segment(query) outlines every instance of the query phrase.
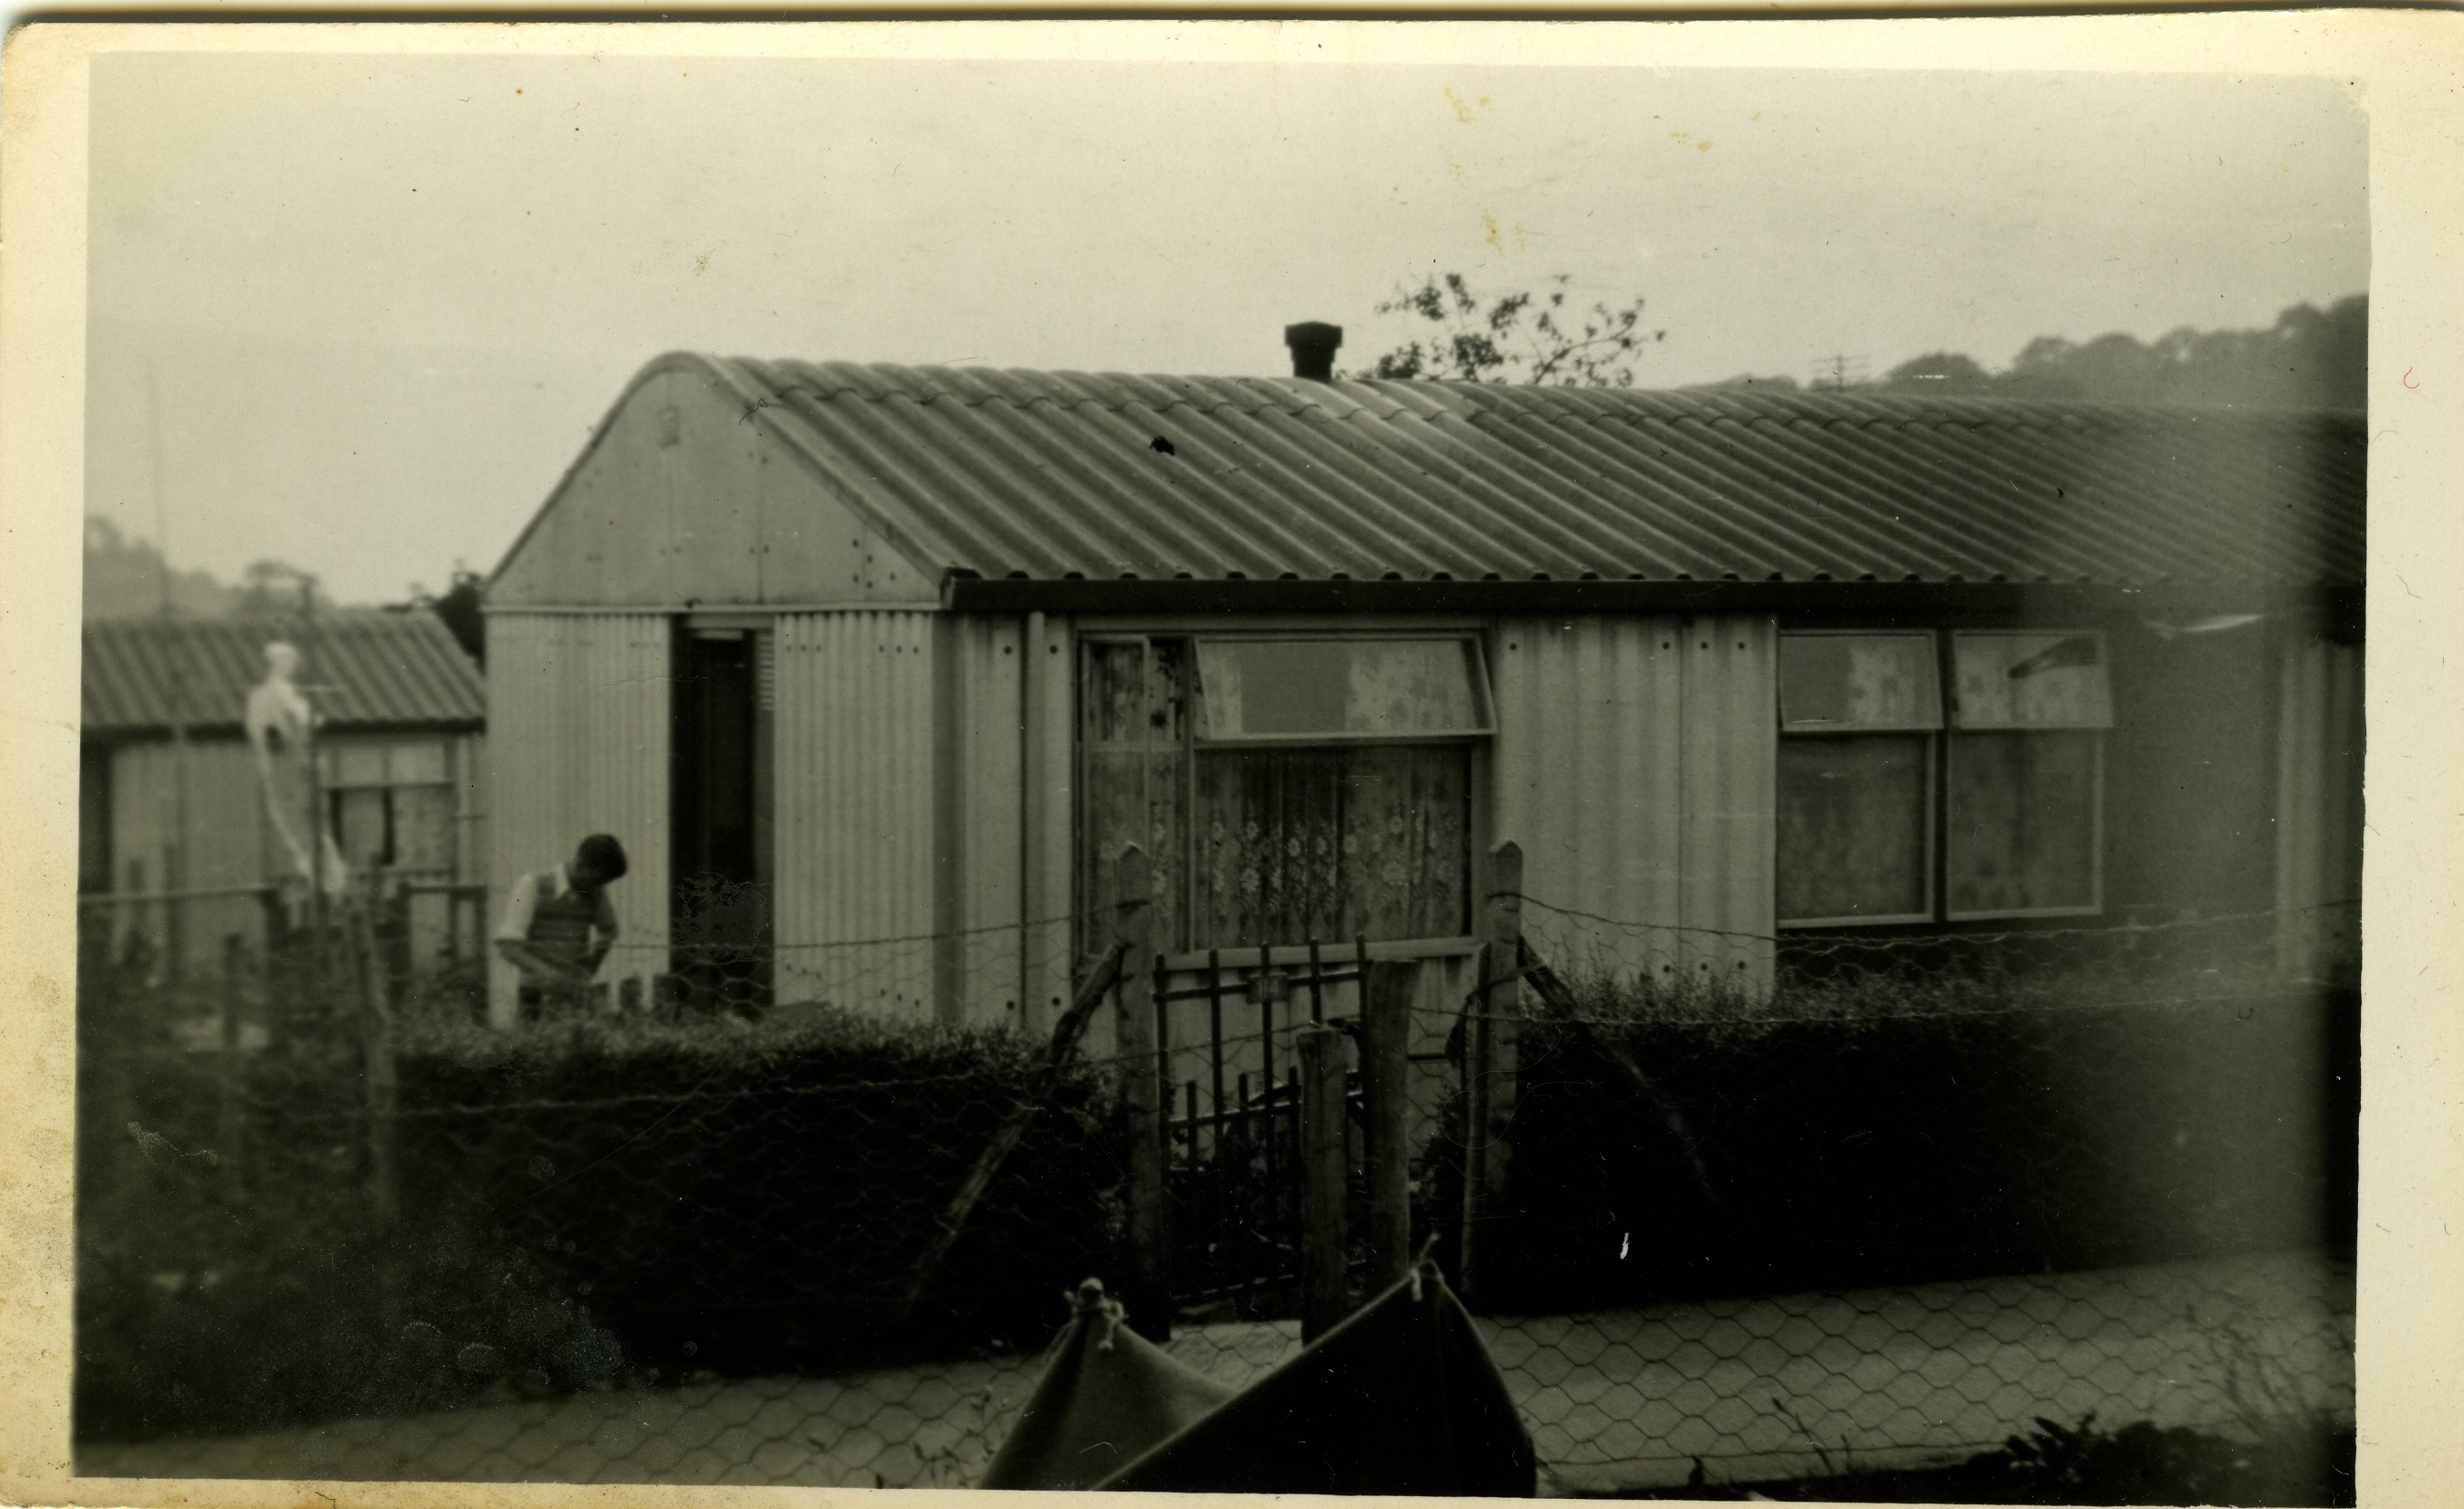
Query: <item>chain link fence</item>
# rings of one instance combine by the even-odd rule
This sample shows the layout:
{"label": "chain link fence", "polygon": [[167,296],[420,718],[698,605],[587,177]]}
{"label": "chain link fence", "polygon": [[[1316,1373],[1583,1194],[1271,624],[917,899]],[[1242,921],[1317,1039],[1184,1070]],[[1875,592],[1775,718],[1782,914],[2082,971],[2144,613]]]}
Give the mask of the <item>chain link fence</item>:
{"label": "chain link fence", "polygon": [[[1773,1478],[1941,1460],[1991,1449],[2035,1418],[2137,1420],[2259,1437],[2292,1421],[2352,1419],[2352,1270],[2309,1254],[2272,1254],[2077,1274],[1657,1306],[1565,1317],[1485,1317],[1478,1323],[1531,1431],[1549,1487],[1573,1493]],[[82,1446],[78,1470],[85,1475],[929,1487],[972,1485],[1008,1432],[1041,1371],[1038,1354],[1023,1351],[825,1377],[691,1378],[668,1387],[602,1388],[517,1401],[500,1387],[458,1409],[282,1431]],[[1178,1359],[1237,1388],[1299,1352],[1299,1324],[1291,1321],[1181,1328],[1167,1348]]]}
{"label": "chain link fence", "polygon": [[[972,1482],[1009,1431],[1077,1278],[1132,1264],[1122,1082],[1151,1067],[990,1030],[907,1028],[813,1004],[749,1018],[676,1010],[561,1017],[500,1034],[480,1027],[475,978],[386,978],[374,1020],[366,962],[342,929],[317,946],[241,953],[221,980],[187,985],[104,942],[89,947],[81,991],[77,1471],[83,1474],[957,1486]],[[2349,1217],[2350,994],[2283,971],[2265,918],[1901,940],[1691,940],[1522,899],[1526,1006],[1419,997],[1413,1227],[1459,1259],[1465,1183],[1462,1027],[1512,1015],[1517,1090],[1485,1236],[1481,1322],[1555,1487],[1577,1492],[1790,1476],[1980,1450],[2040,1417],[2184,1425],[2250,1436],[2289,1421],[2351,1420]],[[1174,1355],[1239,1387],[1300,1349],[1294,1295],[1270,1281],[1177,1324]],[[1701,985],[1661,966],[1740,942],[1766,950],[1769,988]],[[847,976],[896,950],[859,943],[827,965]]]}

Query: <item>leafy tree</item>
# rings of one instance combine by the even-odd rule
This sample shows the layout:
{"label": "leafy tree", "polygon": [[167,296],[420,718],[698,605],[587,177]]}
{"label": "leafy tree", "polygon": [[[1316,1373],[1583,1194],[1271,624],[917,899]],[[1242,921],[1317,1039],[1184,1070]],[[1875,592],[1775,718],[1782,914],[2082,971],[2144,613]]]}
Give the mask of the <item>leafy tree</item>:
{"label": "leafy tree", "polygon": [[1766,376],[1748,372],[1724,380],[1689,386],[1700,388],[1792,391],[1800,390],[1801,385],[1794,377],[1783,374]]}
{"label": "leafy tree", "polygon": [[2079,400],[2123,404],[2217,407],[2363,409],[2366,402],[2367,298],[2357,294],[2322,310],[2307,303],[2289,307],[2266,329],[2207,332],[2182,327],[2147,344],[2116,332],[2081,344],[2052,335],[2028,342],[2005,372],[1989,372],[1969,357],[1937,352],[1900,365],[1877,385],[1883,389]]}
{"label": "leafy tree", "polygon": [[484,620],[480,607],[484,578],[456,563],[449,589],[441,595],[428,593],[424,588],[414,588],[411,606],[434,612],[476,663],[485,666]]}
{"label": "leafy tree", "polygon": [[1484,300],[1459,273],[1428,277],[1417,288],[1399,288],[1394,297],[1375,306],[1377,314],[1409,316],[1436,327],[1378,356],[1363,377],[1624,388],[1635,386],[1634,360],[1644,345],[1664,340],[1666,332],[1642,327],[1643,299],[1617,307],[1598,301],[1580,315],[1568,308],[1568,275],[1554,276],[1541,293],[1514,293]]}

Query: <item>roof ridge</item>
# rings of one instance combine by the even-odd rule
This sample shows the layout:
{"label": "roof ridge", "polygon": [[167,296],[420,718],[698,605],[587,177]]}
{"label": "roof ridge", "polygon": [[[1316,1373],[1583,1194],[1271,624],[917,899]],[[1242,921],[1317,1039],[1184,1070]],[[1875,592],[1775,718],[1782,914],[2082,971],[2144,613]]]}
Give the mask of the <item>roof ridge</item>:
{"label": "roof ridge", "polygon": [[1694,580],[1982,580],[2360,579],[2364,440],[2350,419],[2328,412],[2144,407],[2030,397],[1756,389],[1578,389],[1390,380],[1066,372],[988,366],[765,361],[678,354],[649,370],[691,370],[751,415],[799,464],[936,581],[963,571],[987,581],[1248,576],[1368,580],[1397,570],[1437,579]]}
{"label": "roof ridge", "polygon": [[[990,387],[974,392],[926,382],[910,383],[898,379],[929,370],[902,364],[818,363],[790,360],[772,365],[800,374],[798,381],[773,388],[781,397],[802,390],[819,402],[849,396],[870,405],[900,397],[920,403],[955,402],[971,409],[996,404],[1019,410],[1046,406],[1065,412],[1085,409],[1119,414],[1134,408],[1153,408],[1126,395],[1113,399],[1069,387],[1029,393],[1003,392]],[[1254,414],[1271,410],[1300,412],[1316,408],[1348,418],[1318,392],[1279,388],[1271,380],[1245,375],[1103,372],[1013,367],[944,368],[940,371],[1021,375],[1048,380],[1077,380],[1088,384],[1134,383],[1163,386],[1188,385],[1156,411],[1186,408],[1200,413],[1233,412]],[[882,375],[886,380],[873,389],[845,377],[829,378],[831,369],[851,367]],[[1255,385],[1251,401],[1242,402],[1224,388]]]}
{"label": "roof ridge", "polygon": [[[2298,406],[2204,406],[1999,393],[1937,394],[1893,390],[1738,388],[1701,385],[1625,388],[1342,376],[1328,383],[1256,373],[1194,373],[745,357],[705,355],[700,359],[735,367],[764,366],[819,377],[839,370],[870,373],[892,393],[931,401],[952,396],[973,406],[998,399],[1015,404],[1046,403],[1065,409],[1089,405],[1114,411],[1130,406],[1085,395],[1066,399],[1042,392],[1023,400],[995,392],[964,394],[902,380],[931,374],[979,374],[1085,383],[1180,384],[1253,388],[1262,401],[1245,405],[1221,400],[1204,407],[1255,412],[1267,408],[1325,407],[1324,392],[1360,388],[1389,400],[1405,391],[1454,393],[1480,399],[1516,395],[1506,401],[1528,405],[1545,395],[1580,395],[1585,402],[1623,408],[1661,404],[1699,408],[1758,407],[1805,412],[1828,409],[1843,418],[1854,409],[1933,409],[1946,421],[1968,419],[1937,407],[1955,404],[1978,421],[2024,416],[2107,417],[2122,421],[2195,421],[2208,418],[2357,418],[2355,411]],[[849,392],[876,403],[880,395],[843,378],[826,385],[828,397]]]}

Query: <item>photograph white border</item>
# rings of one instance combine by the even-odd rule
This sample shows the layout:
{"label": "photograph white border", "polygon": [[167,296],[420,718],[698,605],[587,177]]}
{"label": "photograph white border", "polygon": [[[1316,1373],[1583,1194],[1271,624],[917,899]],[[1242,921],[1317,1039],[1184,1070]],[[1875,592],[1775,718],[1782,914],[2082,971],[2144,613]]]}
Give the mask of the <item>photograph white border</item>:
{"label": "photograph white border", "polygon": [[1715,69],[1998,70],[2323,76],[2345,81],[2369,117],[2371,307],[2364,1104],[2358,1272],[2360,1502],[2371,1508],[2449,1503],[2464,1479],[2464,1034],[2458,1034],[2457,871],[2464,845],[2464,536],[2456,502],[2464,453],[2464,15],[2433,11],[1535,24],[1521,22],[1057,21],[763,24],[35,24],[11,35],[0,78],[0,789],[11,793],[0,854],[0,994],[11,1010],[0,1065],[0,1360],[11,1407],[0,1418],[0,1498],[11,1502],[148,1505],[700,1505],[842,1501],[857,1490],[78,1478],[70,1476],[68,1383],[72,1356],[74,954],[83,439],[88,67],[102,53],[481,54],[1257,62],[1298,68],[1420,64]]}

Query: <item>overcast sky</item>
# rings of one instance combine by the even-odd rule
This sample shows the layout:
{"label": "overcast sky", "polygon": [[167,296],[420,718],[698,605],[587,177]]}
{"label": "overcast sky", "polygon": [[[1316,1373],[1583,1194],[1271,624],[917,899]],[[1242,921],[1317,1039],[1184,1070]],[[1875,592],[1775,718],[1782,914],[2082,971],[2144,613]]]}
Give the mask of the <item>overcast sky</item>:
{"label": "overcast sky", "polygon": [[1651,386],[1810,371],[1837,353],[1880,370],[1937,348],[2003,366],[2031,337],[2266,325],[2283,306],[2367,289],[2365,122],[2339,84],[2284,78],[854,62],[124,55],[96,60],[92,119],[88,507],[226,579],[265,555],[309,566],[344,601],[398,599],[414,581],[439,588],[456,561],[490,569],[636,367],[675,346],[761,356],[1204,373],[1285,372],[1284,323],[1320,318],[1347,327],[1346,361],[1363,362],[1407,333],[1372,311],[1399,283],[1451,269],[1498,293],[1570,274],[1581,299],[1643,299],[1667,336],[1640,368]]}

